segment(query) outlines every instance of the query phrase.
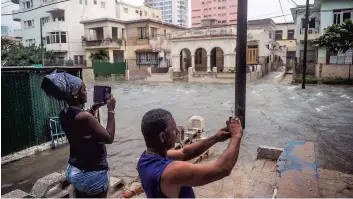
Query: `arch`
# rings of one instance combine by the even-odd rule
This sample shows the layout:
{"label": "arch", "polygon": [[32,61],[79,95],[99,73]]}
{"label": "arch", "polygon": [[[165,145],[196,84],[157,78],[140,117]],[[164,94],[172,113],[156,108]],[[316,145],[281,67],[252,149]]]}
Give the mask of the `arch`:
{"label": "arch", "polygon": [[195,55],[194,53],[195,59],[195,71],[207,71],[207,52],[204,48],[200,47],[195,50]]}
{"label": "arch", "polygon": [[211,69],[213,69],[213,67],[217,67],[217,72],[223,72],[224,68],[224,52],[222,48],[218,47],[215,47],[211,49]]}
{"label": "arch", "polygon": [[191,67],[191,60],[192,62],[191,55],[191,51],[187,48],[183,48],[180,52],[180,71],[183,72],[187,72],[189,67]]}

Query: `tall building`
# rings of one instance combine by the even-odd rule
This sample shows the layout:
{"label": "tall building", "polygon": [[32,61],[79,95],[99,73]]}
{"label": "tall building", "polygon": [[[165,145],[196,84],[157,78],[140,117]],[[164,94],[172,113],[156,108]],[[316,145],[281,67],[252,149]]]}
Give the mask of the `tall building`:
{"label": "tall building", "polygon": [[162,13],[162,18],[163,22],[169,23],[185,27],[188,27],[188,20],[189,22],[188,15],[188,0],[145,0],[145,1],[144,5],[152,8],[159,9]]}
{"label": "tall building", "polygon": [[7,26],[2,25],[1,28],[1,36],[9,36],[9,27]]}
{"label": "tall building", "polygon": [[[42,23],[42,32],[44,44],[47,49],[54,52],[58,60],[62,61],[67,60],[73,60],[75,65],[83,65],[85,60],[90,59],[85,56],[85,51],[83,46],[84,34],[84,26],[80,22],[84,20],[95,19],[105,17],[120,20],[133,20],[150,18],[157,20],[161,20],[161,14],[159,10],[149,8],[145,6],[134,6],[120,1],[100,0],[69,0],[65,1],[53,0],[10,0],[14,3],[19,4],[19,10],[13,10],[13,20],[21,22],[21,28],[22,42],[25,46],[33,44],[37,45],[41,45],[40,30],[40,20]],[[106,30],[112,32],[112,29],[107,27]],[[110,39],[105,37],[104,39]]]}
{"label": "tall building", "polygon": [[205,19],[214,19],[216,20],[218,24],[224,24],[222,25],[231,24],[237,24],[237,4],[238,0],[192,0],[191,4],[192,14],[191,13],[192,19],[191,18],[192,23],[192,27],[198,27],[202,26],[201,20]]}

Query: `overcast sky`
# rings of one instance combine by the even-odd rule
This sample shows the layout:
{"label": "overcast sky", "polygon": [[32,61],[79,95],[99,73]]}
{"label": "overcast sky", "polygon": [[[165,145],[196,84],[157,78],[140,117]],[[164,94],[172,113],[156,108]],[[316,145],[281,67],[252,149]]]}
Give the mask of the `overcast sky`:
{"label": "overcast sky", "polygon": [[[283,9],[285,15],[290,13],[289,9],[295,7],[295,4],[291,2],[291,0],[248,0],[248,19],[253,19],[270,18],[275,17],[272,19],[276,22],[292,21],[292,16],[281,17],[277,17],[275,16],[281,16],[282,12],[280,6],[279,1],[281,2]],[[11,13],[12,10],[17,10],[19,5],[15,4],[9,3],[9,0],[2,0],[1,11],[2,14]],[[1,24],[10,26],[13,28],[20,28],[20,23],[12,21],[12,16],[1,16]],[[124,0],[125,2],[129,2],[136,5],[142,5],[143,0]],[[299,5],[303,5],[307,1],[303,0],[293,0]],[[189,8],[191,4],[191,0],[189,0]],[[314,0],[310,0],[310,3],[313,3]]]}

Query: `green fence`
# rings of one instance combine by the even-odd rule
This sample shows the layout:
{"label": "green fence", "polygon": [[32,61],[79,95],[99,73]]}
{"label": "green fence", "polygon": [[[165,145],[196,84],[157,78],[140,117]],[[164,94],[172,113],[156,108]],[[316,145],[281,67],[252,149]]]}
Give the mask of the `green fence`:
{"label": "green fence", "polygon": [[99,62],[95,61],[91,64],[93,65],[94,74],[97,75],[110,75],[114,74],[121,75],[125,75],[126,67],[126,63],[124,62],[115,63],[103,62]]}
{"label": "green fence", "polygon": [[[50,140],[48,117],[57,116],[63,105],[63,102],[56,101],[55,99],[47,97],[40,87],[42,79],[45,75],[53,71],[53,69],[48,70],[35,68],[26,70],[18,70],[14,69],[3,69],[1,74],[2,114],[1,120],[2,120],[1,132],[2,144],[1,156],[3,156],[37,145],[44,143]],[[76,68],[66,72],[80,77],[81,74],[81,69]]]}

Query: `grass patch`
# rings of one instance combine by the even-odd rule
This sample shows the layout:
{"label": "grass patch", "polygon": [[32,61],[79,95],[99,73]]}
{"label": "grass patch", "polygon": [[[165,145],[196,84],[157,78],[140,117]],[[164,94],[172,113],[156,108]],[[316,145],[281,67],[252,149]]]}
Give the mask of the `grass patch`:
{"label": "grass patch", "polygon": [[[319,83],[331,85],[353,85],[353,78],[349,79],[344,79],[340,77],[329,77],[319,78],[312,75],[307,75],[306,78],[306,83],[309,84],[317,84]],[[295,83],[302,83],[302,78],[301,76],[296,78]]]}

